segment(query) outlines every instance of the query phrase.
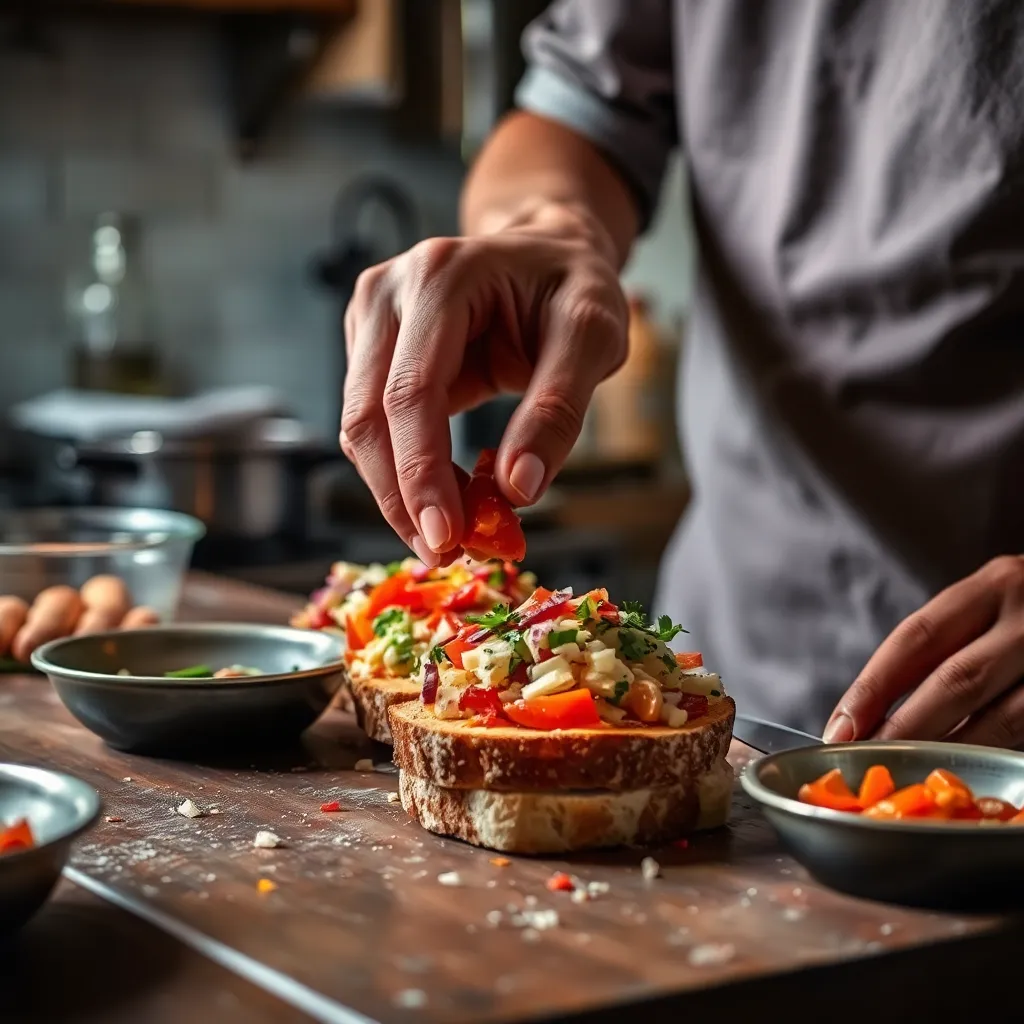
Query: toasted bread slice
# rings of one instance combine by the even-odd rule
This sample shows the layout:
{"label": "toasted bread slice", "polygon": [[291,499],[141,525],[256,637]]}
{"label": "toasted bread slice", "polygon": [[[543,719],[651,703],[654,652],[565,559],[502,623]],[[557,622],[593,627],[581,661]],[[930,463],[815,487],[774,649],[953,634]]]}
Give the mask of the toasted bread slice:
{"label": "toasted bread slice", "polygon": [[417,700],[421,690],[420,685],[408,678],[381,677],[369,679],[349,676],[349,684],[358,724],[372,739],[388,744],[392,744],[392,734],[389,726],[388,709],[400,703]]}
{"label": "toasted bread slice", "polygon": [[520,791],[529,790],[604,789],[618,791],[668,787],[690,783],[724,760],[731,738],[735,707],[730,697],[712,701],[708,714],[675,729],[661,726],[616,727],[543,731],[512,726],[487,728],[470,724],[469,720],[440,720],[431,707],[417,701],[393,705],[389,713],[395,763],[408,774],[451,789]]}
{"label": "toasted bread slice", "polygon": [[612,792],[600,790],[505,792],[477,789],[448,789],[401,771],[398,787],[404,809],[430,831],[503,852],[521,854],[559,854],[586,849],[626,845],[648,845],[668,842],[696,830],[722,826],[728,818],[733,785],[733,771],[723,758],[695,779],[672,786]]}

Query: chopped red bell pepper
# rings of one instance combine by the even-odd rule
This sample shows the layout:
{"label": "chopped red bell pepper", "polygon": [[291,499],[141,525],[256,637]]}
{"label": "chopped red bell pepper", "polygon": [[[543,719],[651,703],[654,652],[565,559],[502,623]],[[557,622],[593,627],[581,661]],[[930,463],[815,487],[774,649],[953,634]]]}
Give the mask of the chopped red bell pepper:
{"label": "chopped red bell pepper", "polygon": [[554,892],[570,892],[574,890],[575,886],[571,877],[567,874],[563,872],[555,872],[545,883],[547,890]]}
{"label": "chopped red bell pepper", "polygon": [[802,785],[797,795],[800,801],[820,807],[840,811],[860,811],[860,804],[843,777],[839,768],[831,770],[813,782]]}
{"label": "chopped red bell pepper", "polygon": [[679,702],[677,706],[687,712],[688,719],[693,719],[701,717],[708,714],[709,710],[709,701],[707,696],[695,694],[682,693]]}
{"label": "chopped red bell pepper", "polygon": [[372,589],[368,597],[368,601],[363,610],[365,615],[371,622],[379,614],[387,608],[392,606],[405,607],[415,610],[416,600],[413,589],[414,580],[409,572],[397,572]]}
{"label": "chopped red bell pepper", "polygon": [[476,644],[470,642],[463,634],[465,630],[460,630],[460,633],[443,644],[442,648],[445,654],[456,668],[460,669],[464,669],[463,658],[463,654],[467,651],[473,648]]}
{"label": "chopped red bell pepper", "polygon": [[517,724],[533,729],[548,730],[599,727],[601,722],[590,690],[574,689],[562,693],[509,703],[504,706],[504,713]]}
{"label": "chopped red bell pepper", "polygon": [[452,611],[468,611],[480,605],[484,590],[483,584],[478,580],[474,579],[460,587],[449,595],[442,604],[443,608]]}
{"label": "chopped red bell pepper", "polygon": [[321,607],[313,607],[309,613],[308,620],[308,628],[316,630],[338,625],[326,609]]}
{"label": "chopped red bell pepper", "polygon": [[867,769],[862,779],[857,795],[860,806],[865,809],[892,795],[896,790],[896,786],[888,769],[883,765],[873,765]]}
{"label": "chopped red bell pepper", "polygon": [[471,686],[462,692],[459,702],[459,709],[463,711],[470,711],[482,715],[492,714],[501,715],[503,711],[503,706],[497,691],[491,687]]}
{"label": "chopped red bell pepper", "polygon": [[348,652],[353,652],[363,649],[374,637],[372,621],[361,611],[350,613],[346,618],[346,643]]}
{"label": "chopped red bell pepper", "polygon": [[496,451],[489,449],[482,452],[470,478],[462,490],[466,528],[461,542],[463,548],[470,557],[481,561],[494,558],[520,562],[526,554],[526,543],[521,524],[511,505],[501,492],[494,478]]}
{"label": "chopped red bell pepper", "polygon": [[339,801],[335,800],[321,804],[320,808],[321,812],[328,813],[339,812],[341,808]]}
{"label": "chopped red bell pepper", "polygon": [[928,817],[938,808],[933,792],[923,784],[919,783],[899,789],[889,797],[878,802],[865,810],[864,814],[868,817],[879,819],[897,819]]}
{"label": "chopped red bell pepper", "polygon": [[985,797],[977,799],[976,806],[984,819],[993,819],[1001,821],[1009,821],[1017,815],[1018,809],[1014,805],[1000,799],[992,797]]}
{"label": "chopped red bell pepper", "polygon": [[684,670],[694,669],[703,666],[703,660],[701,652],[682,652],[676,653],[675,657],[678,667]]}
{"label": "chopped red bell pepper", "polygon": [[35,844],[34,836],[26,819],[19,819],[9,826],[0,830],[0,854],[12,853],[33,848]]}

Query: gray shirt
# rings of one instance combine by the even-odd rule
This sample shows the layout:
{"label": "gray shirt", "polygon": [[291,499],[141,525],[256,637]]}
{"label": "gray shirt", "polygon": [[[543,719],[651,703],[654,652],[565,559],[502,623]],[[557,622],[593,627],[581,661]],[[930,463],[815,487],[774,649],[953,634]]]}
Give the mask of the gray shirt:
{"label": "gray shirt", "polygon": [[593,139],[631,182],[646,216],[656,199],[668,153],[682,145],[700,254],[700,274],[681,377],[681,429],[696,497],[663,562],[657,609],[684,623],[745,710],[815,731],[885,634],[931,595],[998,554],[1024,552],[1024,6],[1007,0],[562,0],[531,26],[523,40],[530,66],[517,95],[521,106],[568,125]]}

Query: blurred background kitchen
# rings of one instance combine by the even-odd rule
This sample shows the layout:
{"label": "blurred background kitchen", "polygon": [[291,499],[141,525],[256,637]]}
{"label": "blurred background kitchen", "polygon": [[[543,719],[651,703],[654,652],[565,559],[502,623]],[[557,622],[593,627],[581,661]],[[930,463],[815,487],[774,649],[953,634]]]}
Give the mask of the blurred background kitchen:
{"label": "blurred background kitchen", "polygon": [[[459,186],[476,147],[507,108],[522,68],[519,33],[544,2],[527,0],[110,0],[70,3],[6,0],[0,14],[0,507],[75,505],[171,508],[197,515],[209,528],[194,554],[197,567],[299,593],[318,587],[330,560],[389,560],[406,554],[336,445],[344,361],[341,315],[357,273],[428,236],[456,232]],[[667,203],[624,274],[633,310],[631,360],[599,392],[572,460],[542,503],[526,513],[530,567],[557,584],[608,585],[613,592],[649,601],[659,556],[688,498],[675,436],[674,377],[685,328],[693,250],[681,203]],[[514,402],[503,400],[452,422],[455,458],[469,466],[480,448],[496,444]],[[665,188],[679,195],[678,165]]]}

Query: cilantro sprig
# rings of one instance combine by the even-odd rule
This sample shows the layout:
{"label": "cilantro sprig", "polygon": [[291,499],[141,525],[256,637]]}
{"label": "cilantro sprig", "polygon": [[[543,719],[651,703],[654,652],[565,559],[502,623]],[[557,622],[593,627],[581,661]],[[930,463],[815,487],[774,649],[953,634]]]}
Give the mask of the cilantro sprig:
{"label": "cilantro sprig", "polygon": [[470,613],[465,616],[467,622],[481,626],[499,633],[504,632],[515,627],[518,622],[518,616],[509,605],[498,603],[489,612],[481,613]]}
{"label": "cilantro sprig", "polygon": [[638,602],[625,601],[620,608],[620,625],[639,630],[650,635],[663,642],[667,643],[680,633],[688,633],[683,627],[673,623],[669,615],[663,615],[659,617],[656,624],[649,623],[642,605]]}
{"label": "cilantro sprig", "polygon": [[405,617],[405,613],[400,607],[391,607],[383,611],[374,618],[372,626],[374,634],[379,637],[385,636],[391,627],[404,621]]}

